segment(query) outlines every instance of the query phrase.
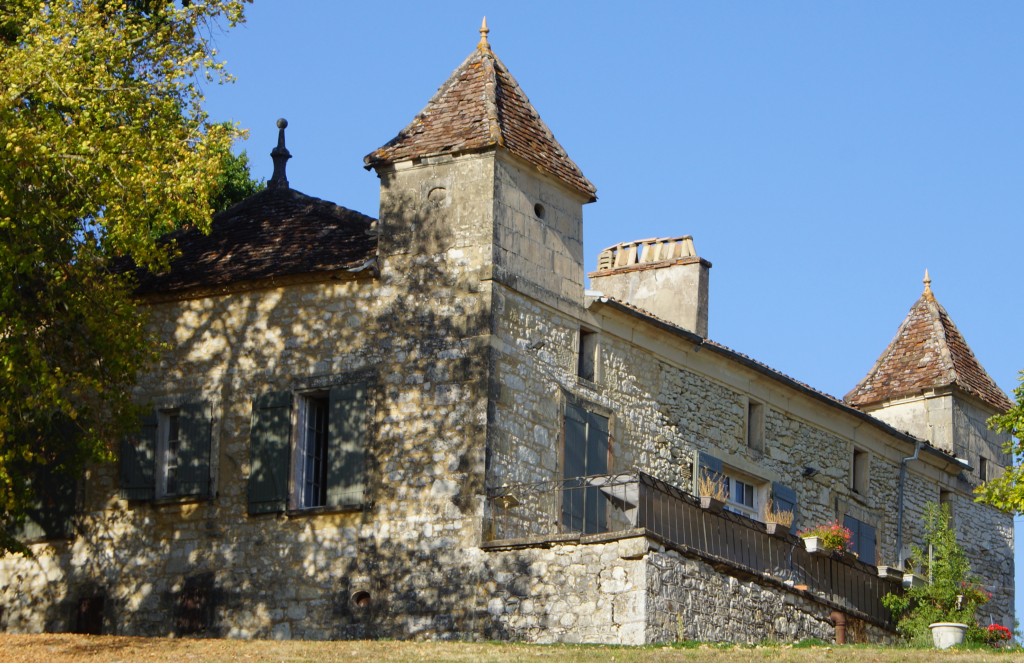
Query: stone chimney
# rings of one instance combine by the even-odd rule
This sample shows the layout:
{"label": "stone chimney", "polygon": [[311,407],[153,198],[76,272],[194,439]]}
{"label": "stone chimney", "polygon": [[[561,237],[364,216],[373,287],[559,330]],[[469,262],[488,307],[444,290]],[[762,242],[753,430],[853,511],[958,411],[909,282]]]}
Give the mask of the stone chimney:
{"label": "stone chimney", "polygon": [[708,282],[711,263],[697,256],[691,236],[640,240],[616,245],[600,252],[597,270],[589,274],[592,289],[646,311],[666,321],[705,337],[708,333]]}

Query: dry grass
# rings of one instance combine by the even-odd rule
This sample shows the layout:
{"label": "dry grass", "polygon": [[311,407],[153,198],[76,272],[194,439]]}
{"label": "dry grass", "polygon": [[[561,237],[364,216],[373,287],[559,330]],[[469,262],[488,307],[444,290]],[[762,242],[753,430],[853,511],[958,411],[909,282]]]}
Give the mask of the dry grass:
{"label": "dry grass", "polygon": [[231,662],[244,661],[309,662],[326,661],[355,662],[379,661],[384,662],[660,662],[1015,662],[1024,659],[1022,650],[998,651],[986,649],[940,651],[924,649],[837,646],[765,645],[761,646],[680,644],[636,647],[585,645],[544,645],[505,643],[358,641],[248,641],[213,639],[182,639],[58,634],[26,635],[0,634],[0,660],[28,662],[51,661],[109,662],[118,661],[160,662]]}

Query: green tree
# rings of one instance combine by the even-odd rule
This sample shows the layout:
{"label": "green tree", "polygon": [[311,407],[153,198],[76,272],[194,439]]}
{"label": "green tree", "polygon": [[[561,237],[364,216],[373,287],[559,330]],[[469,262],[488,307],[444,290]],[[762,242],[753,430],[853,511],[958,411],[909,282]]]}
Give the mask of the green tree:
{"label": "green tree", "polygon": [[237,155],[230,151],[226,152],[222,157],[222,169],[211,198],[211,206],[215,214],[223,211],[235,204],[265,189],[266,185],[264,180],[256,180],[251,177],[250,164],[247,154],[244,150]]}
{"label": "green tree", "polygon": [[128,277],[109,270],[112,259],[125,256],[150,269],[167,264],[166,249],[155,239],[182,224],[208,228],[215,190],[237,129],[209,122],[202,108],[201,85],[228,80],[210,40],[217,28],[244,20],[242,0],[211,0],[201,3],[95,0],[4,0],[0,9],[0,276],[0,550],[22,550],[12,536],[31,508],[52,498],[53,477],[76,479],[87,461],[111,457],[111,445],[135,418],[129,395],[138,371],[152,355],[152,344],[144,335],[144,320],[133,302]]}
{"label": "green tree", "polygon": [[1007,413],[989,418],[988,426],[997,432],[1010,434],[1011,438],[1004,445],[1004,451],[1014,460],[1001,477],[995,478],[984,483],[976,489],[977,499],[1009,512],[1024,514],[1024,371],[1020,372],[1021,384],[1014,390],[1015,404]]}
{"label": "green tree", "polygon": [[951,517],[948,505],[927,503],[923,519],[925,548],[912,547],[911,565],[914,569],[928,578],[927,585],[911,587],[906,593],[889,593],[882,599],[883,605],[890,610],[897,621],[897,630],[905,637],[920,645],[931,644],[929,624],[937,622],[951,622],[969,625],[968,639],[980,641],[985,639],[978,627],[975,615],[978,607],[991,598],[980,586],[978,580],[971,572],[969,559],[958,542],[950,521]]}

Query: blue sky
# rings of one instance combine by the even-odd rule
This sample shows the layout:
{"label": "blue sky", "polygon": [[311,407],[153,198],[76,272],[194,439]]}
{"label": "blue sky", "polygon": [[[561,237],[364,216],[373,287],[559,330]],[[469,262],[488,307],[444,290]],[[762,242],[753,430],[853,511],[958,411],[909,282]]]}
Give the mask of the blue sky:
{"label": "blue sky", "polygon": [[[598,201],[584,208],[586,270],[593,270],[599,250],[624,240],[691,234],[699,254],[711,262],[710,337],[832,395],[842,396],[866,374],[922,291],[922,273],[929,268],[933,290],[996,383],[1010,394],[1024,365],[1024,312],[1017,273],[1024,253],[1024,3],[994,0],[985,3],[919,2],[532,2],[351,2],[262,0],[249,9],[247,24],[218,37],[217,45],[237,83],[207,90],[207,108],[214,120],[232,119],[252,132],[246,144],[256,176],[269,177],[278,116],[288,118],[289,178],[292,188],[376,216],[379,181],[362,167],[362,158],[403,128],[475,46],[481,17],[487,15],[492,48],[512,72],[551,130],[598,190]],[[1017,613],[1024,616],[1024,584],[1018,581]],[[1018,553],[1024,544],[1018,520]]]}

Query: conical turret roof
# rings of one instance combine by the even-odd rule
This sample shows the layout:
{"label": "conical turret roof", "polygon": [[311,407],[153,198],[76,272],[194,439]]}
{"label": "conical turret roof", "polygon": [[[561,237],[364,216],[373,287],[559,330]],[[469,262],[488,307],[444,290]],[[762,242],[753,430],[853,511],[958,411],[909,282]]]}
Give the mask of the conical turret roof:
{"label": "conical turret roof", "polygon": [[976,397],[1000,413],[1012,407],[1010,400],[983,368],[946,311],[936,300],[930,288],[930,280],[926,272],[924,293],[913,306],[893,339],[864,379],[843,398],[846,402],[859,408],[898,398],[912,396],[926,390],[953,386]]}
{"label": "conical turret roof", "polygon": [[396,137],[364,158],[366,169],[411,159],[501,147],[584,195],[590,201],[596,200],[596,189],[554,137],[512,75],[491,49],[486,38],[486,20],[481,30],[482,37],[478,46],[439,89],[423,110]]}

